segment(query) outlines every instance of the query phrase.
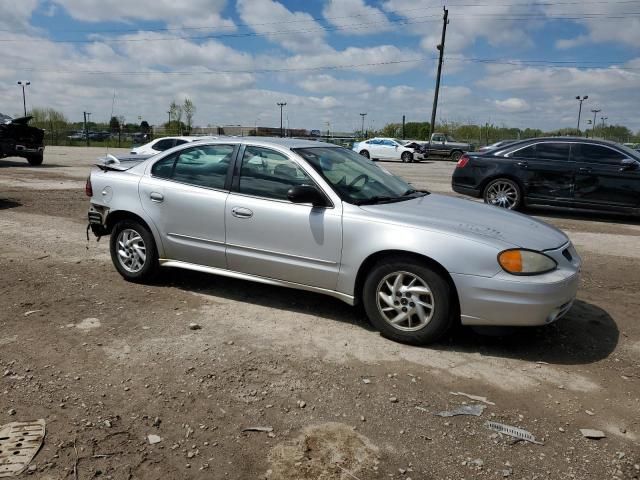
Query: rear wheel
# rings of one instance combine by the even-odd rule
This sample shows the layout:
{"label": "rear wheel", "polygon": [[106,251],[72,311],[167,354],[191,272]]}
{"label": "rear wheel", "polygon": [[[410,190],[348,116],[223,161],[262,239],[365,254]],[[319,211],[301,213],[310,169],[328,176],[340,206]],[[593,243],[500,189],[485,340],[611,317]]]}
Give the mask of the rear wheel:
{"label": "rear wheel", "polygon": [[403,152],[401,156],[401,158],[402,162],[407,163],[411,163],[413,160],[413,156],[411,152]]}
{"label": "rear wheel", "polygon": [[497,178],[488,183],[484,190],[483,197],[485,203],[507,209],[512,210],[518,210],[522,205],[522,194],[519,185],[511,179],[503,178]]}
{"label": "rear wheel", "polygon": [[414,258],[400,258],[379,263],[369,274],[364,284],[363,301],[366,313],[372,324],[387,338],[403,343],[421,345],[435,342],[444,335],[452,324],[452,308],[450,287],[447,281],[438,273],[424,264],[417,263]]}
{"label": "rear wheel", "polygon": [[459,151],[453,151],[450,156],[452,161],[457,163],[462,156],[463,154],[463,152]]}
{"label": "rear wheel", "polygon": [[115,225],[110,235],[110,250],[112,261],[120,274],[128,281],[141,282],[148,280],[156,273],[158,266],[158,257],[157,250],[153,236],[147,228],[135,220],[122,220]]}
{"label": "rear wheel", "polygon": [[43,153],[39,153],[37,154],[33,154],[27,157],[27,159],[28,163],[32,166],[38,166],[42,164],[43,162]]}
{"label": "rear wheel", "polygon": [[359,152],[360,154],[361,155],[367,158],[370,158],[370,155],[368,151],[367,150],[363,150]]}

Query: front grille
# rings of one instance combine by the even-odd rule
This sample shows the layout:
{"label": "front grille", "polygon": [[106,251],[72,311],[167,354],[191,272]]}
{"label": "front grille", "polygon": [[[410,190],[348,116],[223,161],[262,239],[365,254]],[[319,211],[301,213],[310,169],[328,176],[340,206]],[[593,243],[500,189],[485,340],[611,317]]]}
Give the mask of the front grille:
{"label": "front grille", "polygon": [[568,247],[567,249],[563,250],[562,254],[570,263],[573,259],[573,258],[569,249]]}

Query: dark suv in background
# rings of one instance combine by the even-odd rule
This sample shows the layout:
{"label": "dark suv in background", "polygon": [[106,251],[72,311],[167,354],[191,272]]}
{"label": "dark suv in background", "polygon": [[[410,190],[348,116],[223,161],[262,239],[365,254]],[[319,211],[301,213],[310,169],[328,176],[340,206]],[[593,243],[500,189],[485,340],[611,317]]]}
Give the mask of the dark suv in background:
{"label": "dark suv in background", "polygon": [[579,138],[553,137],[524,140],[510,144],[505,147],[481,153],[469,153],[460,158],[452,178],[452,188],[456,192],[484,199],[486,203],[509,209],[518,209],[524,206],[534,205],[610,211],[631,214],[640,214],[640,153],[612,142]]}
{"label": "dark suv in background", "polygon": [[6,119],[0,123],[0,158],[11,157],[22,157],[27,159],[30,165],[39,165],[43,163],[44,145],[43,141],[45,131],[39,128],[29,126],[28,124],[32,117],[28,116],[15,119]]}

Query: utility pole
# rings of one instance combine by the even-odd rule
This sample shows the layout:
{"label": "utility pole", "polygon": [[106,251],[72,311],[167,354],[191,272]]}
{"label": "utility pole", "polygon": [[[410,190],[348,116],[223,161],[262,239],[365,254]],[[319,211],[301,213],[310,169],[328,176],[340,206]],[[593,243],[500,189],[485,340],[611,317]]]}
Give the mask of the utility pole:
{"label": "utility pole", "polygon": [[405,115],[403,115],[402,120],[402,138],[404,141],[405,137]]}
{"label": "utility pole", "polygon": [[600,110],[602,109],[593,109],[590,111],[594,114],[594,118],[592,126],[592,138],[595,138],[596,118],[597,114],[602,111]]}
{"label": "utility pole", "polygon": [[362,122],[361,135],[363,139],[366,138],[364,130],[365,117],[367,116],[367,113],[362,113],[358,114],[362,117]]}
{"label": "utility pole", "polygon": [[283,125],[283,107],[287,105],[288,104],[285,102],[280,103],[279,101],[277,104],[280,108],[280,136],[283,137],[284,137]]}
{"label": "utility pole", "polygon": [[449,23],[448,18],[448,10],[443,6],[444,12],[442,34],[441,43],[436,47],[439,51],[439,59],[433,105],[430,125],[429,130],[429,136],[427,140],[431,143],[431,135],[433,134],[436,118],[437,108],[439,93],[444,52],[445,46],[447,24]]}
{"label": "utility pole", "polygon": [[88,122],[87,117],[91,115],[91,113],[89,112],[83,112],[84,116],[84,132],[87,146],[90,146],[88,128]]}
{"label": "utility pole", "polygon": [[579,102],[579,113],[578,117],[577,132],[579,137],[580,135],[580,125],[581,113],[582,105],[583,101],[589,98],[588,96],[582,96],[584,97],[576,96],[576,100],[580,101]]}
{"label": "utility pole", "polygon": [[601,117],[602,125],[602,135],[605,140],[606,140],[605,123],[605,121],[609,118],[607,117]]}
{"label": "utility pole", "polygon": [[25,87],[30,85],[30,81],[19,81],[16,83],[22,87],[23,100],[24,114],[25,118],[27,116],[26,105]]}

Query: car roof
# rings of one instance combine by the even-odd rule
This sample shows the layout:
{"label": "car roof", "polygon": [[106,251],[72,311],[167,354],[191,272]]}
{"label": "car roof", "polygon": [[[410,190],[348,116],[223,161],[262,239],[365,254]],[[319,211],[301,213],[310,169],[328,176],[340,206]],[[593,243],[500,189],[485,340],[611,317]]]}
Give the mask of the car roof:
{"label": "car roof", "polygon": [[203,139],[209,143],[226,143],[230,142],[239,143],[249,143],[262,146],[271,146],[282,147],[290,149],[295,148],[331,147],[339,147],[341,146],[330,143],[310,140],[291,138],[269,137],[259,137],[246,136],[242,137],[220,137],[212,139]]}
{"label": "car roof", "polygon": [[[606,140],[571,136],[561,137],[542,137],[532,138],[515,141],[515,143],[519,144],[541,142],[563,142],[580,143],[584,143],[599,144],[609,146],[618,146],[619,144],[615,142]],[[510,145],[511,148],[515,145]]]}

